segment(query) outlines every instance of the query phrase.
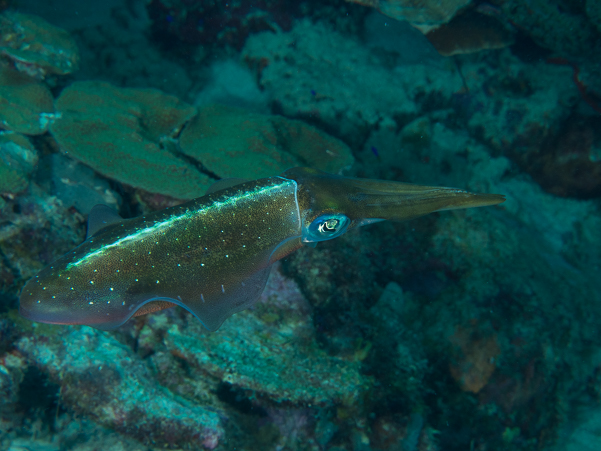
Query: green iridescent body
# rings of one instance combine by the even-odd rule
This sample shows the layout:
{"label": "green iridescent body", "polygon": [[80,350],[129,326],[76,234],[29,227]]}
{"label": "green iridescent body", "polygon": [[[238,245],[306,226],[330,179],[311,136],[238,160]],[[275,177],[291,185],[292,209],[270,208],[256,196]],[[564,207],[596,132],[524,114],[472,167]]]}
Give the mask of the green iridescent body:
{"label": "green iridescent body", "polygon": [[272,264],[303,245],[334,238],[357,226],[388,219],[405,220],[439,210],[491,205],[503,202],[503,196],[474,194],[451,188],[428,187],[383,181],[346,178],[304,168],[294,168],[278,176],[236,184],[181,205],[134,219],[122,220],[106,207],[99,206],[90,213],[88,239],[74,250],[55,261],[25,285],[20,298],[20,313],[31,320],[57,324],[84,324],[103,329],[115,328],[134,316],[177,305],[184,307],[198,317],[209,330],[216,330],[227,317],[253,304],[263,291]]}

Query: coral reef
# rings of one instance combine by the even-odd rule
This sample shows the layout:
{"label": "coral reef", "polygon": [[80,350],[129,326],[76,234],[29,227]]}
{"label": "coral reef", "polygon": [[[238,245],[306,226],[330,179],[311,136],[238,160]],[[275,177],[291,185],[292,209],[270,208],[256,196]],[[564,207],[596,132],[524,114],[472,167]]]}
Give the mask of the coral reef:
{"label": "coral reef", "polygon": [[61,402],[78,412],[85,413],[101,424],[111,427],[120,432],[136,437],[144,443],[162,443],[167,447],[191,446],[215,449],[223,435],[223,423],[225,415],[214,408],[210,410],[190,404],[156,387],[148,370],[143,363],[131,358],[131,351],[122,345],[112,336],[87,328],[64,328],[59,331],[44,331],[34,328],[31,337],[23,336],[15,345],[31,362],[42,367],[56,384],[60,386]]}
{"label": "coral reef", "polygon": [[[210,183],[209,178],[200,172],[192,165],[179,159],[166,149],[170,140],[196,112],[194,108],[172,97],[155,90],[117,88],[103,82],[77,82],[65,89],[55,103],[60,116],[51,126],[51,132],[63,152],[94,168],[98,172],[132,186],[151,192],[157,192],[181,199],[191,199],[202,194]],[[154,177],[159,173],[163,174],[161,178]]]}
{"label": "coral reef", "polygon": [[[350,150],[345,144],[305,124],[280,117],[253,114],[246,111],[224,106],[208,106],[197,112],[195,108],[156,90],[118,88],[102,82],[76,82],[64,90],[56,101],[57,117],[52,123],[50,129],[62,152],[86,164],[102,174],[133,187],[179,199],[191,199],[203,194],[212,180],[198,168],[220,177],[240,177],[252,179],[274,175],[292,166],[309,165],[330,172],[337,172],[351,165],[353,160]],[[182,159],[180,153],[192,159]]]}
{"label": "coral reef", "polygon": [[203,167],[215,174],[225,177],[256,179],[280,173],[289,168],[299,166],[311,166],[334,174],[351,166],[354,160],[350,150],[345,144],[306,124],[279,116],[271,116],[250,113],[245,110],[219,105],[212,105],[200,109],[197,115],[186,127],[180,137],[179,142],[183,153],[202,163]]}
{"label": "coral reef", "polygon": [[[340,34],[323,24],[312,25],[307,21],[301,21],[288,33],[260,33],[249,38],[243,51],[244,58],[257,70],[261,86],[269,92],[276,109],[286,116],[300,118],[319,125],[326,130],[354,145],[364,139],[369,130],[383,123],[399,120],[416,115],[423,102],[436,102],[452,97],[454,80],[460,88],[461,81],[457,73],[450,74],[446,68],[425,64],[397,67],[391,71],[377,60],[370,51],[361,45],[358,41]],[[346,55],[353,55],[351,63]]]}
{"label": "coral reef", "polygon": [[[599,213],[601,142],[596,93],[600,92],[595,59],[599,34],[599,2],[542,1],[446,2],[363,2],[373,6],[416,5],[411,21],[444,32],[463,20],[487,33],[503,30],[516,39],[514,46],[478,53],[465,51],[506,41],[476,41],[466,28],[450,40],[442,38],[452,59],[439,56],[420,32],[367,9],[341,0],[324,5],[263,2],[227,4],[159,0],[126,2],[100,18],[72,25],[86,65],[77,77],[110,80],[77,82],[63,75],[78,64],[71,37],[39,20],[9,11],[1,17],[0,138],[0,448],[13,450],[178,449],[328,451],[458,450],[511,451],[598,449],[601,388],[600,320],[601,217]],[[140,317],[110,333],[83,327],[39,325],[18,317],[18,294],[26,280],[83,240],[87,213],[95,202],[109,204],[128,217],[199,195],[217,178],[269,176],[300,163],[357,176],[442,185],[507,194],[507,202],[497,208],[448,212],[405,223],[378,223],[292,254],[275,267],[261,299],[253,308],[233,316],[218,333],[209,334],[183,309],[175,308]],[[208,102],[216,100],[252,107],[265,115]],[[356,18],[367,17],[360,36]],[[164,35],[176,40],[155,44]]]}
{"label": "coral reef", "polygon": [[14,61],[16,67],[20,70],[38,78],[43,78],[50,74],[64,75],[75,71],[78,67],[79,58],[77,46],[69,34],[64,30],[50,24],[38,16],[28,15],[12,11],[8,11],[0,15],[0,49],[1,53]]}
{"label": "coral reef", "polygon": [[293,405],[328,406],[340,404],[351,406],[360,403],[369,384],[359,373],[359,362],[330,357],[314,345],[314,333],[310,314],[311,310],[295,284],[274,271],[267,288],[258,305],[247,314],[234,315],[216,334],[203,334],[203,325],[192,321],[184,327],[173,326],[165,332],[164,341],[167,351],[188,363],[191,371],[222,381],[257,398],[256,403],[266,406],[285,402]]}

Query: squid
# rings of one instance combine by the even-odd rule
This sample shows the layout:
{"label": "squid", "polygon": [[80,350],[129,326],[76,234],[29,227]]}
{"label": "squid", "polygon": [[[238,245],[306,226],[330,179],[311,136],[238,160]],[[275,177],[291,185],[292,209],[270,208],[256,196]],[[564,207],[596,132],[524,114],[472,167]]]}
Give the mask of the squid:
{"label": "squid", "polygon": [[272,264],[305,245],[314,246],[319,242],[336,238],[355,228],[384,220],[407,220],[437,211],[496,205],[504,201],[506,197],[496,194],[475,194],[460,189],[409,184],[398,182],[344,177],[306,168],[292,168],[279,175],[251,181],[227,179],[216,182],[206,195],[177,206],[131,219],[123,219],[111,208],[101,205],[95,206],[88,217],[88,236],[83,243],[45,268],[25,284],[21,292],[19,309],[21,316],[37,322],[67,325],[87,325],[104,330],[119,327],[132,317],[146,314],[178,305],[189,311],[210,331],[217,330],[226,318],[254,304],[264,289]]}

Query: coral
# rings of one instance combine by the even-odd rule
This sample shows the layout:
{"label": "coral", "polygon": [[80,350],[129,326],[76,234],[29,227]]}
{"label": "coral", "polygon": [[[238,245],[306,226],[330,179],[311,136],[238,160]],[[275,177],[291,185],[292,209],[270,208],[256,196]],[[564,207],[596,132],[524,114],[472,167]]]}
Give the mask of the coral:
{"label": "coral", "polygon": [[269,94],[277,111],[288,117],[304,119],[311,123],[320,124],[323,129],[353,146],[362,144],[369,131],[383,123],[401,122],[416,115],[424,103],[440,103],[449,102],[454,91],[462,87],[461,77],[455,72],[451,73],[442,65],[432,65],[430,59],[421,64],[398,66],[391,70],[368,49],[352,38],[343,35],[322,24],[313,25],[306,21],[301,21],[288,33],[262,33],[249,37],[242,53],[248,63],[257,70],[261,87]]}
{"label": "coral", "polygon": [[54,108],[52,95],[47,87],[25,74],[17,71],[5,63],[0,62],[0,127],[30,135],[37,135],[45,133],[53,116]]}
{"label": "coral", "polygon": [[462,70],[469,92],[456,95],[456,105],[462,109],[469,128],[473,136],[483,139],[489,145],[515,160],[522,158],[526,155],[538,153],[542,142],[553,134],[553,130],[561,126],[570,113],[569,107],[579,101],[579,92],[571,81],[572,72],[571,68],[552,65],[542,62],[526,65],[508,52],[504,52],[498,55],[498,65],[493,69],[489,66],[476,63],[463,64]]}
{"label": "coral", "polygon": [[282,278],[275,270],[259,304],[252,309],[236,314],[227,321],[216,334],[202,334],[203,326],[197,321],[190,321],[185,328],[174,325],[165,334],[164,341],[168,350],[179,358],[185,360],[194,373],[208,375],[269,403],[290,403],[294,405],[332,405],[344,402],[350,405],[359,403],[370,381],[359,373],[359,363],[328,356],[313,343],[314,332],[311,322],[310,309],[294,283]]}
{"label": "coral", "polygon": [[66,88],[55,103],[60,118],[51,125],[50,131],[64,153],[86,164],[102,174],[131,186],[155,193],[160,193],[180,199],[189,199],[200,196],[211,182],[192,165],[176,157],[167,148],[170,139],[195,113],[195,108],[157,90],[117,88],[103,82],[77,82]]}
{"label": "coral", "polygon": [[253,179],[270,176],[295,166],[309,166],[332,173],[337,173],[354,162],[350,149],[343,143],[304,123],[287,119],[280,116],[270,116],[253,113],[240,109],[219,105],[212,105],[200,109],[198,115],[186,126],[179,139],[182,152],[200,162],[210,171],[223,177],[235,177]]}
{"label": "coral", "polygon": [[9,132],[0,132],[0,193],[4,194],[9,193],[18,193],[25,190],[29,184],[29,177],[33,171],[38,160],[38,155],[35,149],[26,137],[17,133]]}
{"label": "coral", "polygon": [[77,46],[74,41],[66,31],[50,24],[40,17],[11,11],[7,11],[0,16],[0,51],[15,62],[16,68],[39,78],[43,78],[49,74],[56,74],[63,75],[77,70],[79,58]]}
{"label": "coral", "polygon": [[392,18],[402,21],[407,21],[424,33],[450,21],[456,13],[471,3],[471,0],[440,0],[436,1],[426,0],[346,0],[348,1],[376,8],[382,13]]}
{"label": "coral", "polygon": [[42,326],[31,331],[31,335],[21,337],[15,345],[30,361],[43,368],[60,388],[60,399],[62,404],[78,412],[85,413],[101,424],[128,435],[134,436],[143,443],[175,448],[191,446],[197,449],[203,448],[214,449],[224,435],[223,426],[224,413],[206,409],[177,398],[156,386],[149,371],[140,360],[132,358],[130,352],[111,335],[88,328],[77,328],[65,327],[57,329]]}

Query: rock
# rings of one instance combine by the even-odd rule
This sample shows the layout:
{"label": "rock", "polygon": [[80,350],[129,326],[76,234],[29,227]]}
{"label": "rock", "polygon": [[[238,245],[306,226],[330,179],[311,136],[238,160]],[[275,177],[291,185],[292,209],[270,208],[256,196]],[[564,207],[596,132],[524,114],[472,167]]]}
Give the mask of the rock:
{"label": "rock", "polygon": [[[165,333],[164,340],[167,350],[187,363],[191,380],[197,380],[207,375],[216,380],[229,384],[235,389],[257,398],[258,403],[271,406],[286,403],[294,405],[329,406],[344,403],[349,406],[359,403],[370,382],[359,373],[360,362],[331,357],[314,345],[314,330],[312,324],[311,309],[294,282],[283,277],[277,270],[273,270],[266,288],[259,302],[251,309],[234,315],[225,322],[217,333],[203,333],[204,327],[193,318],[186,325],[172,325]],[[169,385],[178,379],[162,374]]]}
{"label": "rock", "polygon": [[114,336],[86,327],[60,327],[29,325],[33,328],[31,335],[21,337],[15,345],[27,358],[45,371],[53,382],[61,386],[61,403],[78,412],[89,416],[100,424],[136,438],[146,444],[181,448],[187,446],[214,449],[224,435],[223,424],[224,414],[187,402],[156,385],[148,368],[138,359],[134,358],[130,350],[116,340]]}
{"label": "rock", "polygon": [[257,70],[260,85],[269,95],[277,111],[287,117],[304,119],[311,123],[319,124],[321,128],[351,145],[359,147],[371,130],[386,122],[402,123],[417,116],[420,109],[426,104],[431,108],[433,104],[449,103],[454,92],[462,87],[460,75],[442,63],[434,65],[429,58],[425,64],[399,65],[391,69],[378,59],[377,54],[351,37],[340,34],[324,24],[312,24],[307,21],[301,21],[288,33],[262,33],[249,37],[243,50],[243,57]]}

